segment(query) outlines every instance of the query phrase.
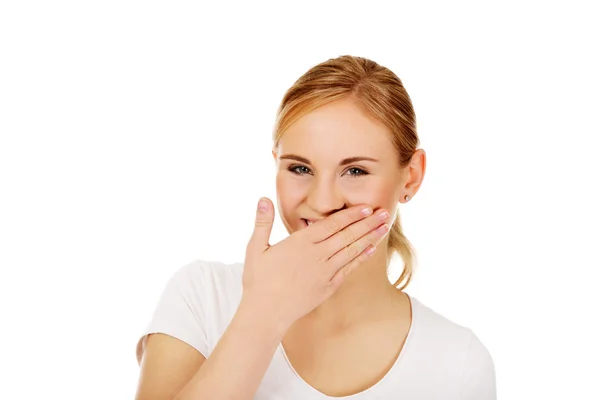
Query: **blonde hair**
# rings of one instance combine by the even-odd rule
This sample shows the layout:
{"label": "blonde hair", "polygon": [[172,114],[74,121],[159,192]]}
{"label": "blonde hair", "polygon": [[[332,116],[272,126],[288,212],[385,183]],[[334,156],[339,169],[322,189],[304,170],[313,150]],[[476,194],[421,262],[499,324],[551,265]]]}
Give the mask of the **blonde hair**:
{"label": "blonde hair", "polygon": [[[416,118],[411,100],[401,81],[392,71],[367,58],[346,55],[330,59],[311,68],[298,79],[285,93],[278,109],[273,134],[273,140],[275,147],[288,128],[300,118],[318,107],[343,98],[351,97],[359,108],[386,126],[391,134],[394,145],[398,152],[399,168],[405,168],[419,145],[419,141],[416,129]],[[399,290],[406,288],[412,279],[415,254],[412,246],[403,232],[399,213],[398,212],[388,235],[387,257],[388,263],[395,253],[404,261],[404,269],[394,284],[395,288],[404,280],[405,284]]]}

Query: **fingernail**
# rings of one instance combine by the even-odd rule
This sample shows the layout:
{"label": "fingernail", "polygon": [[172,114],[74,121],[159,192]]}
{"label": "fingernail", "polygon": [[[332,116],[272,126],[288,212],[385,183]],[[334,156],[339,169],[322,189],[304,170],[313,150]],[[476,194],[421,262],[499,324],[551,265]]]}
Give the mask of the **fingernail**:
{"label": "fingernail", "polygon": [[367,207],[363,209],[362,208],[361,212],[363,216],[367,216],[371,214],[372,213],[372,209],[369,207]]}
{"label": "fingernail", "polygon": [[374,254],[376,248],[375,247],[371,245],[366,251],[366,255],[370,256]]}
{"label": "fingernail", "polygon": [[261,198],[259,202],[258,207],[260,211],[267,211],[268,209],[268,205],[267,201],[263,198]]}
{"label": "fingernail", "polygon": [[386,220],[389,216],[389,213],[386,211],[384,211],[379,214],[379,218],[382,220]]}

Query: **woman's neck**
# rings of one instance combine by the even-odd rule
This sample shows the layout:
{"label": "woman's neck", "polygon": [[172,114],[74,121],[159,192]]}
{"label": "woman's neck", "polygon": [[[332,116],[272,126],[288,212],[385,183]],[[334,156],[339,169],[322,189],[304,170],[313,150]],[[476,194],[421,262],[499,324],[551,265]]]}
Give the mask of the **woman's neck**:
{"label": "woman's neck", "polygon": [[405,295],[399,290],[393,287],[388,278],[387,273],[388,262],[385,251],[385,246],[379,246],[375,254],[365,262],[360,265],[346,277],[342,285],[335,293],[302,319],[317,329],[322,329],[334,332],[342,332],[354,326],[388,318],[397,311],[399,302]]}

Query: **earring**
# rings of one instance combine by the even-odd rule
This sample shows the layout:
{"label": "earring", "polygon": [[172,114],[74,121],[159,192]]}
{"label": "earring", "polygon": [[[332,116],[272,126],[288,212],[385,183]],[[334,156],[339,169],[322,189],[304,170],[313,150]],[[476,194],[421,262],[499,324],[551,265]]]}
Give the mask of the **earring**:
{"label": "earring", "polygon": [[408,195],[405,195],[404,200],[408,202],[410,198]]}

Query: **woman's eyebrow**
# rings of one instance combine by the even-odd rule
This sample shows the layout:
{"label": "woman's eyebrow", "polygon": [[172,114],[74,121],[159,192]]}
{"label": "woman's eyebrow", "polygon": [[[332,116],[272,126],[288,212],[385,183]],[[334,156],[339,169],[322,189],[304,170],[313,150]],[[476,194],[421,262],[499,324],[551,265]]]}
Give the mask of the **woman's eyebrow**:
{"label": "woman's eyebrow", "polygon": [[[343,166],[352,163],[360,161],[366,161],[379,162],[379,160],[370,157],[362,156],[352,157],[343,159],[339,164],[339,166]],[[303,157],[297,155],[291,154],[285,154],[280,157],[280,160],[287,159],[294,160],[305,163],[305,164],[312,165],[309,160]]]}

